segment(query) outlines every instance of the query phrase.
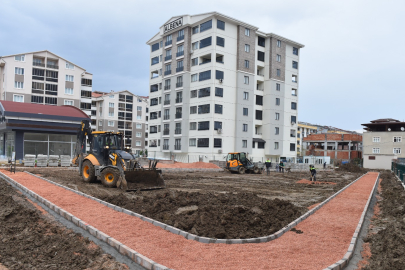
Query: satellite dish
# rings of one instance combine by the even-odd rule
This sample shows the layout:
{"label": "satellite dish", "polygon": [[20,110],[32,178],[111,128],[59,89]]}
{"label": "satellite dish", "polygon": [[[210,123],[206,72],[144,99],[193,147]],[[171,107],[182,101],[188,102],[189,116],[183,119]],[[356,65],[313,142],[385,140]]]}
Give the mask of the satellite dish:
{"label": "satellite dish", "polygon": [[404,127],[401,127],[401,131],[404,131],[405,129]]}
{"label": "satellite dish", "polygon": [[388,128],[388,131],[391,131],[391,128]]}

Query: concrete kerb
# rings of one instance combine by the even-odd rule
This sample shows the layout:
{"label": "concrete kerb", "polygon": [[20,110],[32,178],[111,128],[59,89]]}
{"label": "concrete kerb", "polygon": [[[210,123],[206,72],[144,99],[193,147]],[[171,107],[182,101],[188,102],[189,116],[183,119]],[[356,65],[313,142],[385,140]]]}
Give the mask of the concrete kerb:
{"label": "concrete kerb", "polygon": [[[164,270],[169,270],[169,268],[159,264],[148,258],[127,247],[113,238],[91,226],[86,223],[68,212],[62,209],[30,190],[15,181],[11,178],[7,176],[0,172],[0,177],[7,181],[10,185],[19,190],[26,196],[30,196],[34,200],[42,203],[57,214],[71,222],[75,225],[85,230],[95,237],[108,244],[125,256],[129,258],[136,263],[146,268],[151,270],[155,269]],[[49,180],[32,174],[28,172],[29,174],[54,184],[55,183]],[[142,256],[141,264],[138,263],[137,256]],[[70,190],[80,195],[76,190]],[[157,264],[158,268],[152,268]],[[65,186],[59,185],[61,187],[66,188]]]}
{"label": "concrete kerb", "polygon": [[[147,217],[101,200],[91,196],[83,193],[58,184],[58,186],[69,190],[77,194],[93,200],[98,202],[108,207],[120,212],[137,217],[144,221],[148,222],[163,229],[178,235],[181,235],[187,239],[190,240],[198,241],[202,243],[207,243],[207,240],[205,238],[196,236],[168,225]],[[347,185],[337,192],[329,197],[318,205],[293,221],[289,224],[279,231],[271,235],[263,236],[268,240],[265,242],[268,242],[278,238],[288,231],[313,214],[328,202],[334,198],[346,189],[356,182],[366,174],[365,173],[352,182]],[[235,244],[248,243],[245,241],[239,241],[242,239],[223,239],[209,238],[208,243],[220,243]],[[56,183],[48,179],[33,174],[26,171],[24,172],[53,184],[57,184]],[[256,241],[262,243],[263,237],[258,237]]]}
{"label": "concrete kerb", "polygon": [[343,257],[342,259],[326,268],[323,270],[338,270],[342,269],[347,266],[350,260],[353,256],[354,251],[359,239],[359,234],[364,222],[365,216],[370,205],[372,197],[373,197],[378,185],[380,174],[378,174],[378,175],[372,190],[370,194],[360,219],[352,238],[347,252]]}

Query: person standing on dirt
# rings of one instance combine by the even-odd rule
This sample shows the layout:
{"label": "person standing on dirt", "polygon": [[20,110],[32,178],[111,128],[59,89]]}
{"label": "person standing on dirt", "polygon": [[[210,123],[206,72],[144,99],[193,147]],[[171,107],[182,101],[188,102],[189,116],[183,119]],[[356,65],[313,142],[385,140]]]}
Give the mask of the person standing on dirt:
{"label": "person standing on dirt", "polygon": [[283,161],[280,161],[279,166],[280,172],[283,172],[284,174],[284,165]]}
{"label": "person standing on dirt", "polygon": [[311,181],[316,181],[316,170],[314,166],[312,165],[310,165],[311,179]]}
{"label": "person standing on dirt", "polygon": [[270,175],[271,162],[268,158],[265,162],[266,167],[267,175]]}
{"label": "person standing on dirt", "polygon": [[326,169],[326,162],[324,162],[323,167],[323,169]]}

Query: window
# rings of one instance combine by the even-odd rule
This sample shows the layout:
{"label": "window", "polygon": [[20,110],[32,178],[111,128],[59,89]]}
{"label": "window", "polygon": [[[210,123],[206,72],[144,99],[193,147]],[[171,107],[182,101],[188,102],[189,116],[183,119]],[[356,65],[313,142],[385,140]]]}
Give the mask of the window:
{"label": "window", "polygon": [[192,28],[192,34],[196,34],[199,33],[199,26],[196,26]]}
{"label": "window", "polygon": [[224,79],[224,72],[222,71],[216,70],[216,79],[221,80],[219,79]]}
{"label": "window", "polygon": [[282,86],[278,83],[276,83],[276,90],[279,91],[280,91],[281,87]]}
{"label": "window", "polygon": [[109,102],[109,108],[114,108],[114,103],[113,102]]}
{"label": "window", "polygon": [[275,142],[274,145],[274,149],[279,149],[279,142]]}
{"label": "window", "polygon": [[276,105],[279,106],[280,104],[280,98],[276,98]]}
{"label": "window", "polygon": [[16,67],[15,70],[15,74],[20,75],[24,75],[24,68],[20,68]]}
{"label": "window", "polygon": [[244,84],[247,84],[248,86],[249,82],[249,76],[244,76]]}
{"label": "window", "polygon": [[393,142],[401,142],[402,141],[402,137],[393,137]]}
{"label": "window", "polygon": [[140,132],[136,132],[136,137],[141,137],[142,135],[142,133]]}
{"label": "window", "polygon": [[276,76],[280,77],[281,75],[281,71],[282,70],[278,69],[277,68],[276,73],[277,71]]}
{"label": "window", "polygon": [[214,130],[222,129],[222,122],[216,121],[214,121]]}
{"label": "window", "polygon": [[92,86],[92,79],[88,79],[82,78],[81,83],[83,86]]}
{"label": "window", "polygon": [[295,143],[290,143],[290,151],[295,151]]}
{"label": "window", "polygon": [[401,148],[393,148],[393,153],[396,154],[401,154]]}
{"label": "window", "polygon": [[292,75],[292,82],[297,83],[297,77],[298,79],[297,75]]}
{"label": "window", "polygon": [[214,148],[221,148],[222,146],[222,139],[218,138],[214,138]]}
{"label": "window", "polygon": [[298,48],[293,47],[293,53],[294,55],[298,55]]}
{"label": "window", "polygon": [[222,97],[223,97],[223,88],[216,87],[215,90],[215,96]]}
{"label": "window", "polygon": [[151,65],[154,65],[159,63],[159,57],[157,56],[151,59]]}
{"label": "window", "polygon": [[223,30],[225,30],[225,22],[221,21],[222,20],[217,20],[217,28]]}
{"label": "window", "polygon": [[190,93],[190,98],[196,98],[197,96],[197,90],[192,90]]}
{"label": "window", "polygon": [[212,28],[212,20],[210,20],[201,24],[200,25],[200,32],[202,32]]}
{"label": "window", "polygon": [[25,55],[16,55],[15,57],[15,61],[19,61],[24,62],[25,60]]}
{"label": "window", "polygon": [[256,105],[263,105],[263,96],[257,95],[256,96]]}
{"label": "window", "polygon": [[258,59],[259,61],[263,61],[264,62],[265,57],[265,53],[260,51],[258,51]]}
{"label": "window", "polygon": [[199,98],[204,97],[210,96],[210,87],[206,87],[206,88],[199,89],[198,92],[198,96]]}
{"label": "window", "polygon": [[372,148],[372,153],[375,154],[379,154],[380,152],[380,148]]}
{"label": "window", "polygon": [[249,93],[247,92],[243,92],[243,98],[244,100],[248,100],[249,98]]}
{"label": "window", "polygon": [[258,39],[258,45],[262,47],[265,47],[265,38],[259,36]]}
{"label": "window", "polygon": [[202,114],[209,113],[210,111],[210,104],[205,104],[207,105],[199,105],[198,108],[198,114]]}
{"label": "window", "polygon": [[68,81],[73,82],[74,80],[74,76],[72,75],[66,75],[66,81]]}
{"label": "window", "polygon": [[292,96],[297,96],[297,89],[292,89],[291,92]]}
{"label": "window", "polygon": [[296,110],[297,108],[297,103],[295,102],[291,102],[291,108],[292,110]]}
{"label": "window", "polygon": [[275,127],[275,135],[279,135],[279,127]]}
{"label": "window", "polygon": [[74,65],[72,63],[66,62],[66,69],[69,69],[74,70]]}
{"label": "window", "polygon": [[31,96],[31,103],[43,103],[44,99],[44,97],[42,96]]}
{"label": "window", "polygon": [[114,121],[108,121],[108,126],[113,127],[114,127]]}
{"label": "window", "polygon": [[210,46],[212,43],[212,37],[207,37],[209,38],[202,39],[200,42],[200,49],[202,49],[202,48]]}
{"label": "window", "polygon": [[15,81],[15,88],[19,89],[23,89],[24,82],[23,84],[23,82],[19,82]]}
{"label": "window", "polygon": [[136,125],[136,129],[141,129],[142,128],[142,124],[137,123]]}
{"label": "window", "polygon": [[250,45],[246,44],[245,45],[245,52],[250,52]]}
{"label": "window", "polygon": [[99,120],[99,126],[100,126],[104,125],[102,124],[102,120]]}
{"label": "window", "polygon": [[277,60],[277,62],[281,62],[281,55],[277,54],[276,62]]}
{"label": "window", "polygon": [[171,72],[171,64],[167,64],[169,65],[165,65],[165,74],[167,72]]}
{"label": "window", "polygon": [[202,81],[211,79],[211,70],[210,70],[203,72],[199,73],[199,81]]}
{"label": "window", "polygon": [[13,95],[13,101],[16,102],[24,102],[24,96],[22,95]]}
{"label": "window", "polygon": [[247,148],[247,140],[242,140],[242,146],[243,148]]}
{"label": "window", "polygon": [[280,118],[280,114],[279,113],[275,113],[275,120],[279,120]]}
{"label": "window", "polygon": [[191,106],[190,109],[190,114],[196,114],[197,112],[197,106]]}
{"label": "window", "polygon": [[198,41],[193,43],[192,44],[192,50],[196,50],[199,49],[199,42]]}
{"label": "window", "polygon": [[191,82],[195,82],[198,81],[198,74],[192,74],[191,77]]}
{"label": "window", "polygon": [[196,122],[190,122],[190,130],[196,130]]}
{"label": "window", "polygon": [[189,139],[189,146],[196,146],[196,140],[194,137],[193,139]]}
{"label": "window", "polygon": [[197,147],[209,147],[209,138],[199,138],[198,141]]}
{"label": "window", "polygon": [[137,106],[137,111],[142,111],[142,107],[141,106]]}
{"label": "window", "polygon": [[225,42],[224,38],[218,37],[217,35],[217,45],[223,47],[224,47],[225,43]]}
{"label": "window", "polygon": [[178,31],[178,36],[177,41],[179,41],[183,39],[184,39],[184,29]]}
{"label": "window", "polygon": [[181,61],[177,61],[177,65],[176,72],[180,72],[184,70],[183,61],[182,59]]}
{"label": "window", "polygon": [[262,120],[262,113],[264,113],[260,110],[256,110],[255,113],[255,119],[258,120]]}
{"label": "window", "polygon": [[246,36],[250,36],[250,29],[246,28],[245,29],[245,34]]}
{"label": "window", "polygon": [[184,55],[184,45],[178,45],[177,50],[177,55],[176,56],[178,57],[182,55]]}
{"label": "window", "polygon": [[196,58],[191,59],[191,66],[195,66],[198,65],[198,57]]}
{"label": "window", "polygon": [[154,44],[151,46],[151,48],[152,52],[153,52],[159,49],[159,42]]}
{"label": "window", "polygon": [[279,40],[277,40],[277,47],[281,47],[281,41]]}
{"label": "window", "polygon": [[248,108],[243,108],[243,114],[244,116],[248,116]]}
{"label": "window", "polygon": [[166,50],[166,55],[165,60],[170,60],[171,58],[172,53],[171,55],[171,49],[167,49],[169,50]]}
{"label": "window", "polygon": [[291,123],[293,124],[297,123],[296,118],[296,116],[291,116]]}
{"label": "window", "polygon": [[298,69],[298,62],[294,61],[292,63],[292,68],[297,69]]}
{"label": "window", "polygon": [[204,121],[202,122],[198,122],[198,130],[209,130],[209,121]]}
{"label": "window", "polygon": [[243,124],[243,132],[247,132],[248,130],[248,125],[247,124]]}
{"label": "window", "polygon": [[57,98],[53,97],[45,97],[45,104],[54,105],[58,104],[57,103]]}
{"label": "window", "polygon": [[220,114],[224,113],[223,112],[223,106],[218,104],[215,104],[215,113]]}
{"label": "window", "polygon": [[245,62],[245,66],[244,64],[245,68],[249,69],[249,61],[247,60],[243,61]]}

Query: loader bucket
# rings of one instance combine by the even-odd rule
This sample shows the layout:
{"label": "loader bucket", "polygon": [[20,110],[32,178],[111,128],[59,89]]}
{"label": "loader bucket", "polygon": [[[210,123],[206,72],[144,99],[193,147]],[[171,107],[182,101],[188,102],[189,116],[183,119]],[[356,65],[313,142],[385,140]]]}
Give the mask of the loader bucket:
{"label": "loader bucket", "polygon": [[147,169],[138,169],[140,170],[129,171],[125,171],[125,179],[127,183],[127,191],[143,190],[147,190],[160,189],[165,188],[165,184],[164,180],[162,176],[162,171],[154,169],[149,170]]}

